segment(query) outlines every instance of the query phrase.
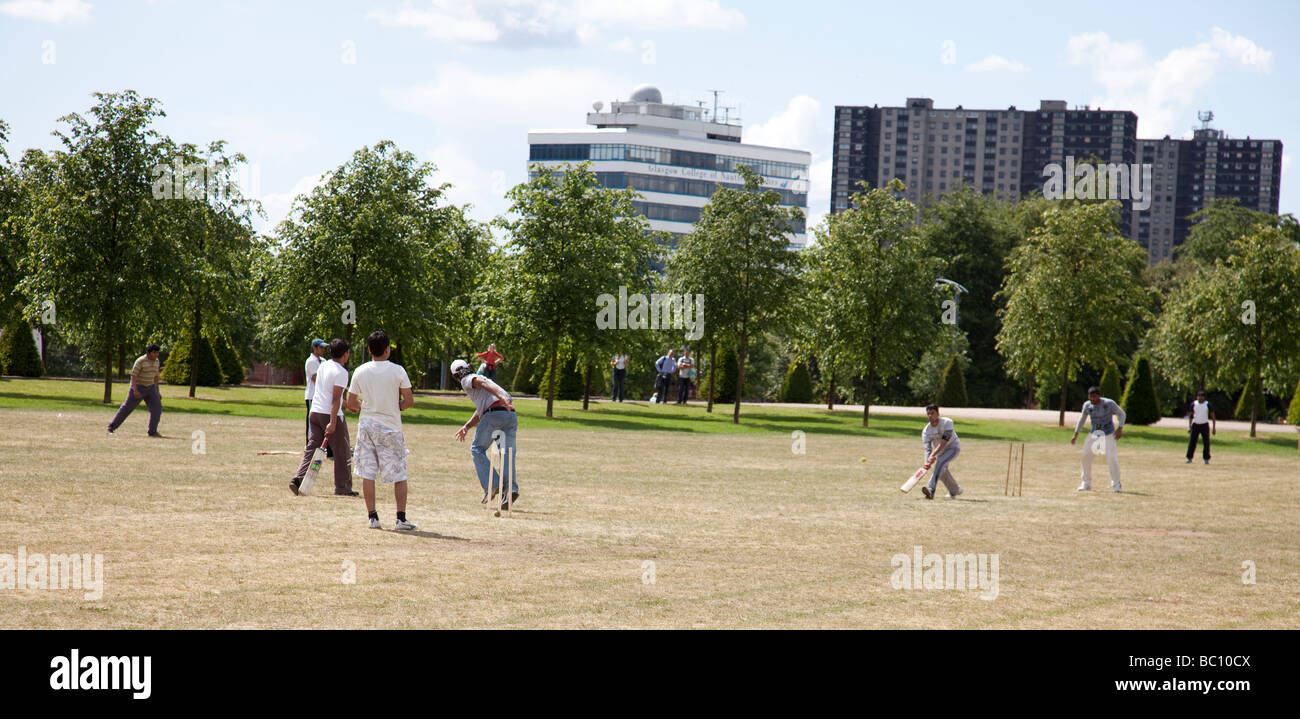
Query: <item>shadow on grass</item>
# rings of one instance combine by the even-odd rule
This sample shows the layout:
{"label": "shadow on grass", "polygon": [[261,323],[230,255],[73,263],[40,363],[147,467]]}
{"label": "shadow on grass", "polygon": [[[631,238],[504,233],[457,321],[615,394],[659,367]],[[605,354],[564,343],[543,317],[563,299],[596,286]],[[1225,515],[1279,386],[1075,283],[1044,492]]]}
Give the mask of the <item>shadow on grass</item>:
{"label": "shadow on grass", "polygon": [[472,540],[467,538],[438,534],[440,533],[421,530],[407,530],[385,529],[386,533],[402,536],[410,536],[425,539],[447,540],[467,542]]}

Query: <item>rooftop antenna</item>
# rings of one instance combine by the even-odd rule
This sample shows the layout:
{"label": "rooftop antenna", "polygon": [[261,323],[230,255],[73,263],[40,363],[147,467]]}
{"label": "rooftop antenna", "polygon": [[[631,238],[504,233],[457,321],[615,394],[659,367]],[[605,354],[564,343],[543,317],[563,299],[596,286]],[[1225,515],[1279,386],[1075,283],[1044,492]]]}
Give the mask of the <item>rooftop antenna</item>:
{"label": "rooftop antenna", "polygon": [[1198,111],[1197,115],[1198,119],[1202,124],[1200,129],[1210,129],[1210,124],[1214,117],[1214,112],[1207,110],[1203,111]]}
{"label": "rooftop antenna", "polygon": [[717,112],[719,108],[718,103],[718,99],[719,95],[724,91],[722,90],[709,90],[713,95],[713,106],[712,121],[717,122]]}

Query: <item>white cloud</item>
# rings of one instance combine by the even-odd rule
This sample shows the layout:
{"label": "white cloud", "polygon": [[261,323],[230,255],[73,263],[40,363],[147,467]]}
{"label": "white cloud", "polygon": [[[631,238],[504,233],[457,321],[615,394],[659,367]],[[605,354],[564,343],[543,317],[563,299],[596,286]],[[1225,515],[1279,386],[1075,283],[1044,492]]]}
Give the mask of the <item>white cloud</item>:
{"label": "white cloud", "polygon": [[233,151],[242,152],[251,158],[263,158],[269,155],[296,153],[312,148],[318,141],[317,137],[303,128],[281,124],[265,117],[252,115],[235,115],[212,119],[211,124],[228,143],[228,148]]}
{"label": "white cloud", "polygon": [[580,127],[583,123],[583,114],[593,100],[614,98],[631,88],[634,83],[613,76],[601,70],[546,67],[503,73],[480,72],[454,63],[439,67],[432,83],[382,91],[386,100],[397,109],[428,117],[443,124],[479,127],[528,125],[535,128]]}
{"label": "white cloud", "polygon": [[1281,173],[1287,173],[1290,168],[1292,163],[1290,154],[1284,151],[1281,162]]}
{"label": "white cloud", "polygon": [[437,41],[457,43],[517,45],[539,43],[566,44],[588,44],[608,40],[608,35],[619,30],[652,31],[688,29],[705,30],[727,30],[744,28],[746,19],[741,11],[723,8],[717,0],[429,0],[420,3],[404,0],[397,9],[371,11],[366,17],[384,26],[418,29]]}
{"label": "white cloud", "polygon": [[17,18],[58,24],[66,21],[77,22],[88,22],[91,18],[91,5],[83,0],[13,0],[0,5],[0,13]]}
{"label": "white cloud", "polygon": [[974,63],[969,64],[962,69],[967,72],[1002,72],[1023,73],[1031,71],[1029,67],[1020,62],[1007,59],[995,54],[991,54],[986,57]]}
{"label": "white cloud", "polygon": [[796,149],[811,149],[815,142],[815,137],[824,129],[821,114],[821,103],[812,97],[805,95],[798,95],[790,100],[785,108],[774,115],[766,122],[753,125],[745,130],[743,140],[748,143]]}
{"label": "white cloud", "polygon": [[1070,64],[1089,69],[1095,81],[1103,88],[1101,93],[1090,100],[1090,104],[1107,108],[1120,108],[1134,111],[1140,118],[1139,135],[1144,137],[1179,136],[1191,119],[1198,92],[1208,84],[1219,69],[1234,65],[1268,74],[1271,70],[1272,53],[1244,37],[1238,36],[1216,27],[1212,31],[1209,39],[1187,47],[1176,48],[1156,61],[1149,60],[1141,43],[1114,41],[1104,32],[1082,34],[1071,37],[1067,44],[1067,59]]}
{"label": "white cloud", "polygon": [[433,179],[438,185],[445,182],[453,184],[444,195],[448,203],[458,205],[473,204],[473,217],[484,219],[504,214],[509,206],[503,195],[515,184],[524,180],[523,161],[514,163],[510,168],[486,168],[479,165],[470,149],[460,143],[449,143],[437,147],[430,154],[429,159],[438,167]]}
{"label": "white cloud", "polygon": [[830,152],[830,120],[823,115],[821,102],[807,95],[799,95],[790,99],[786,106],[766,121],[751,126],[744,131],[743,141],[747,143],[812,151],[807,215],[808,240],[813,241],[812,230],[829,210],[832,163]]}
{"label": "white cloud", "polygon": [[322,172],[318,174],[305,176],[299,179],[287,192],[263,194],[259,197],[266,220],[257,219],[254,223],[255,229],[260,232],[273,233],[277,225],[283,220],[288,217],[294,201],[298,196],[308,194],[322,183],[326,173]]}

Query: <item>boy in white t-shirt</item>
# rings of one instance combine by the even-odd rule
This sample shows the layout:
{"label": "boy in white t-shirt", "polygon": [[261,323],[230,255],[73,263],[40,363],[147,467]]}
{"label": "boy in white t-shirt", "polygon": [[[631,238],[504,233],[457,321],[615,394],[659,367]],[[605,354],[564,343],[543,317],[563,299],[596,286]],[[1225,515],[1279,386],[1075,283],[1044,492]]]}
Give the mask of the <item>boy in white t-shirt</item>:
{"label": "boy in white t-shirt", "polygon": [[1210,447],[1210,435],[1217,432],[1217,422],[1212,405],[1208,402],[1206,392],[1202,390],[1197,393],[1196,399],[1189,407],[1187,414],[1189,422],[1189,443],[1186,455],[1186,463],[1192,463],[1195,454],[1198,438],[1203,438],[1203,447],[1202,454],[1204,463],[1208,464],[1211,458]]}
{"label": "boy in white t-shirt", "polygon": [[354,469],[363,482],[363,491],[370,528],[381,528],[376,506],[375,478],[393,485],[396,508],[396,530],[414,530],[418,527],[407,519],[406,451],[400,412],[413,406],[413,391],[405,368],[388,361],[391,351],[389,338],[384,330],[376,330],[367,337],[367,345],[373,359],[356,368],[348,392],[347,409],[359,414],[357,442],[354,453]]}
{"label": "boy in white t-shirt", "polygon": [[290,491],[297,496],[300,484],[307,471],[316,449],[324,445],[333,449],[335,494],[341,496],[357,496],[357,492],[352,490],[351,453],[348,430],[343,409],[348,381],[348,373],[346,366],[350,356],[350,346],[346,340],[335,338],[329,345],[331,359],[324,361],[318,366],[309,417],[309,437],[299,469],[290,483]]}

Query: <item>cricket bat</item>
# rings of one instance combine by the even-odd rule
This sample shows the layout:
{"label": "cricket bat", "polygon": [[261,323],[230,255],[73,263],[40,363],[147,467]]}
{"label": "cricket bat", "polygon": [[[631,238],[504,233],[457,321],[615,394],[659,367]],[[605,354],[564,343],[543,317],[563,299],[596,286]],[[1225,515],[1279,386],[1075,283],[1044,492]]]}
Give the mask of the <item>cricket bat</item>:
{"label": "cricket bat", "polygon": [[316,477],[326,456],[326,449],[322,446],[317,449],[313,455],[311,461],[298,489],[299,495],[309,495],[313,486]]}
{"label": "cricket bat", "polygon": [[924,466],[915,472],[900,488],[902,492],[906,493],[910,492],[925,474],[928,470]]}

